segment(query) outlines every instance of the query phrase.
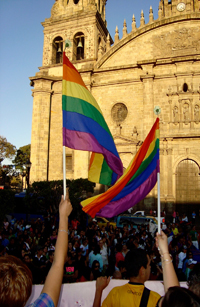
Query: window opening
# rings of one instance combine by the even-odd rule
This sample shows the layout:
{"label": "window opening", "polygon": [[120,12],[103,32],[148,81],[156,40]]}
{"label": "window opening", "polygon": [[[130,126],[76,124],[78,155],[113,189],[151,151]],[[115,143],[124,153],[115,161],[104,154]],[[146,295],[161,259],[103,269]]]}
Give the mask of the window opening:
{"label": "window opening", "polygon": [[184,83],[183,86],[183,91],[186,92],[188,91],[188,87],[187,83]]}

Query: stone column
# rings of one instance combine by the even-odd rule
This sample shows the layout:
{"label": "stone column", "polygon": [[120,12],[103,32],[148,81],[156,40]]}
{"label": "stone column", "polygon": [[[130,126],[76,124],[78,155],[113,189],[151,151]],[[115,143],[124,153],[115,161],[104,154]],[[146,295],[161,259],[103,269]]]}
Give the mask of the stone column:
{"label": "stone column", "polygon": [[151,74],[150,75],[148,71],[146,71],[146,75],[141,75],[141,77],[140,77],[143,83],[143,106],[144,122],[143,120],[144,126],[143,134],[142,138],[144,139],[150,130],[152,126],[155,121],[156,117],[153,110],[154,106],[154,95],[153,90],[154,86],[153,84],[155,75]]}
{"label": "stone column", "polygon": [[38,181],[47,180],[47,175],[48,153],[49,128],[50,102],[50,98],[52,94],[51,85],[52,81],[50,80],[38,79],[34,81],[34,89],[32,90],[33,94],[33,104],[32,123],[31,146],[31,158],[30,158],[32,165],[30,172],[30,182]]}

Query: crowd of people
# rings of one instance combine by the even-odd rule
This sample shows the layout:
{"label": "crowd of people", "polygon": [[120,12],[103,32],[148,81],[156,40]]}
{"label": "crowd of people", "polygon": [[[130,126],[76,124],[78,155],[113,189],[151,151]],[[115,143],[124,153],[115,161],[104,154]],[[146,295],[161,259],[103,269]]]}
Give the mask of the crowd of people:
{"label": "crowd of people", "polygon": [[[110,223],[100,229],[96,221],[92,220],[86,228],[75,218],[69,222],[69,215],[72,209],[70,201],[62,198],[59,209],[60,217],[57,222],[56,217],[48,212],[43,221],[39,219],[28,225],[22,220],[17,222],[13,216],[9,223],[5,218],[1,233],[0,266],[0,282],[3,290],[0,296],[1,306],[7,306],[8,287],[15,287],[17,292],[16,282],[10,283],[16,276],[8,277],[11,271],[9,266],[16,269],[20,267],[19,276],[23,273],[27,279],[27,288],[32,278],[35,285],[45,283],[39,300],[54,302],[48,306],[57,306],[61,284],[82,281],[97,280],[96,291],[93,307],[100,306],[102,290],[108,285],[110,278],[123,279],[129,279],[128,287],[130,293],[144,292],[144,300],[150,297],[154,305],[159,301],[159,295],[153,292],[144,290],[144,282],[149,279],[163,279],[166,293],[171,286],[179,287],[178,277],[182,280],[189,278],[189,284],[195,295],[200,296],[200,268],[193,258],[193,252],[197,250],[197,257],[199,252],[197,248],[198,235],[193,224],[191,230],[186,222],[179,224],[168,224],[163,233],[153,236],[148,231],[148,226],[140,225],[136,229],[131,225],[124,225],[123,229],[114,228]],[[120,301],[126,291],[120,288],[109,294],[103,306],[114,306],[112,301],[118,297]],[[26,296],[30,296],[30,286],[26,291]],[[18,296],[10,298],[16,300]],[[133,290],[139,286],[138,291]]]}
{"label": "crowd of people", "polygon": [[[67,256],[64,267],[63,283],[69,283],[81,281],[95,280],[101,276],[113,276],[113,278],[126,279],[125,257],[129,250],[144,249],[148,254],[151,261],[151,267],[150,280],[162,280],[162,272],[161,259],[158,251],[156,245],[155,237],[148,230],[148,225],[139,225],[135,229],[133,225],[124,224],[123,228],[116,228],[108,222],[105,226],[99,227],[97,222],[94,218],[87,227],[75,218],[69,221],[68,235],[69,239]],[[22,219],[18,221],[13,216],[9,223],[7,219],[4,220],[3,227],[0,233],[0,256],[11,255],[18,257],[28,266],[32,273],[34,284],[43,284],[53,262],[55,248],[58,232],[58,220],[55,215],[48,211],[43,220],[39,218],[31,223],[27,223]],[[200,261],[199,246],[199,238],[194,223],[186,223],[189,221],[180,221],[176,219],[173,223],[166,224],[164,231],[168,238],[169,250],[172,257],[174,267],[178,276],[179,280],[186,281],[198,260],[198,254]]]}

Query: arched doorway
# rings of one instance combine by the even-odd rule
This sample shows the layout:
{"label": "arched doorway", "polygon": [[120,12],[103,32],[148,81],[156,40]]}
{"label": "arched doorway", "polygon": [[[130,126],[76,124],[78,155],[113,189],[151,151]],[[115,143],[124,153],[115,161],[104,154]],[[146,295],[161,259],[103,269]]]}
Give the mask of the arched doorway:
{"label": "arched doorway", "polygon": [[190,205],[199,205],[200,203],[200,170],[198,164],[193,160],[189,159],[185,159],[180,162],[177,167],[176,174],[176,203],[181,206],[179,208],[183,213],[183,211],[188,212],[189,215],[191,210],[192,210],[192,206],[187,206]]}

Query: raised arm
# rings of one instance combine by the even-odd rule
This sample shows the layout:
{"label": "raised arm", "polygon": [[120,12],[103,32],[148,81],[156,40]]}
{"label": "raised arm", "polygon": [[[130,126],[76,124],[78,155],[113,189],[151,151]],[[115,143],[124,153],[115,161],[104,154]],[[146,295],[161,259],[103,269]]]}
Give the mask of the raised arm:
{"label": "raised arm", "polygon": [[59,207],[59,226],[58,235],[55,248],[54,259],[50,270],[48,274],[43,288],[42,293],[45,293],[49,295],[53,301],[55,306],[56,307],[58,303],[63,276],[63,272],[64,264],[66,259],[68,244],[68,217],[70,214],[72,210],[71,202],[70,202],[69,198],[68,189],[67,191],[66,200],[62,195],[61,201]]}
{"label": "raised arm", "polygon": [[166,293],[168,289],[170,287],[176,286],[179,286],[179,282],[176,274],[174,268],[171,257],[172,256],[169,254],[167,237],[162,230],[160,235],[158,232],[156,235],[156,242],[158,249],[159,247],[159,252],[161,256],[162,263],[163,275],[164,287]]}
{"label": "raised arm", "polygon": [[93,307],[100,307],[101,305],[101,301],[102,293],[104,289],[105,288],[107,287],[110,281],[110,276],[109,278],[105,277],[99,277],[98,279],[97,277],[96,285],[96,289],[94,301],[93,303]]}

